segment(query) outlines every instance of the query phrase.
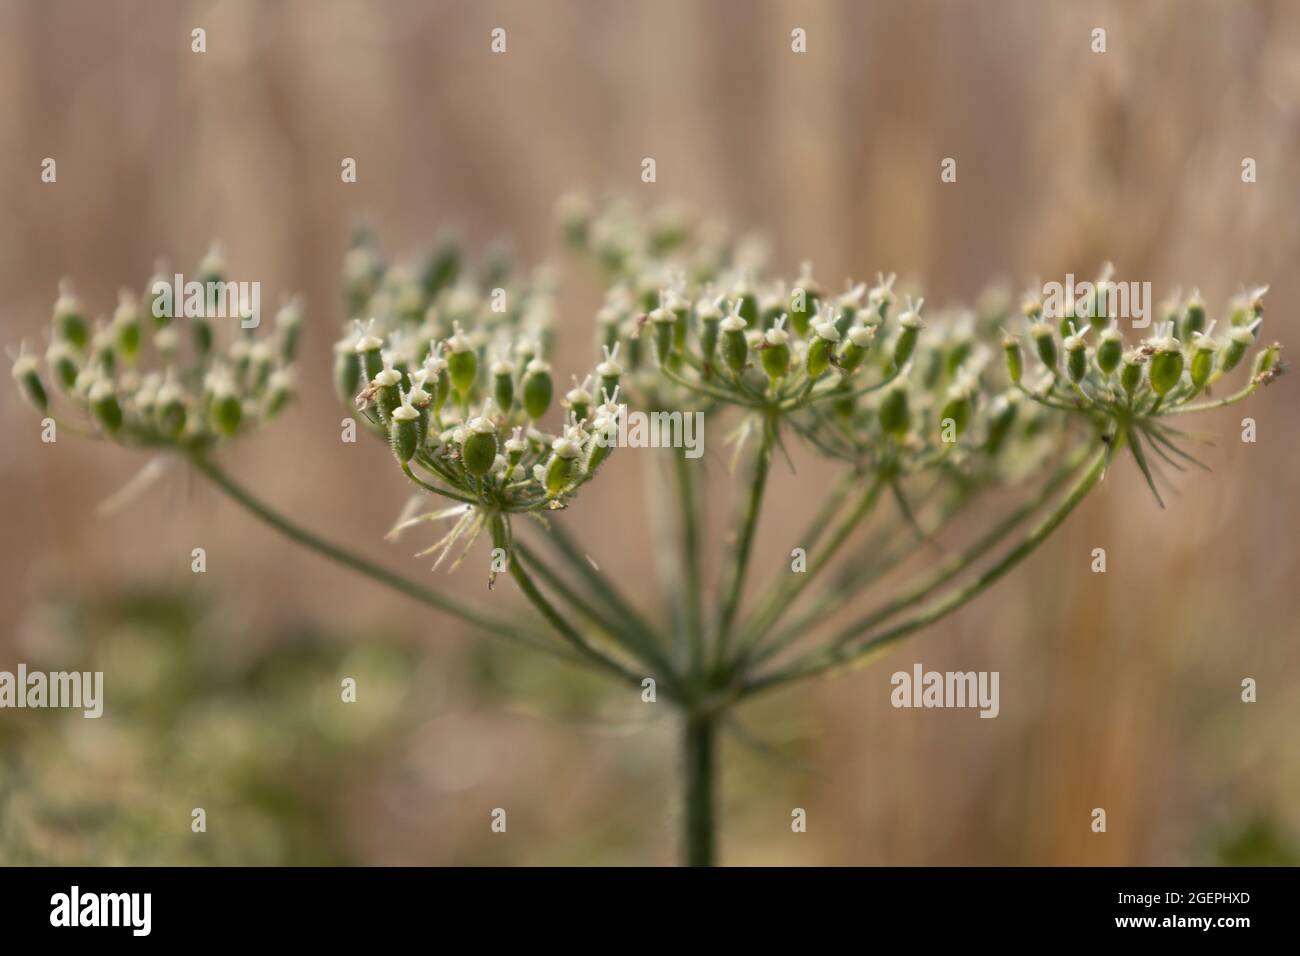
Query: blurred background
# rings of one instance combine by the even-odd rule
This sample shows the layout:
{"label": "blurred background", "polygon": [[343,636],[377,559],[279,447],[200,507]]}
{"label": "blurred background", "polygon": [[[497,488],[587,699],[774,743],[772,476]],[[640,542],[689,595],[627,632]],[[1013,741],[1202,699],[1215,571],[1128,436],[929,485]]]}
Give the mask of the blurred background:
{"label": "blurred background", "polygon": [[[436,574],[382,537],[407,495],[401,477],[375,443],[340,445],[329,353],[342,322],[340,266],[351,227],[369,220],[390,255],[416,255],[448,224],[475,246],[508,236],[523,263],[558,255],[553,203],[571,187],[688,207],[767,235],[783,272],[811,257],[825,283],[892,270],[923,282],[931,303],[973,299],[989,279],[1088,278],[1109,258],[1121,280],[1151,280],[1156,296],[1199,285],[1214,318],[1243,286],[1270,283],[1265,336],[1296,347],[1300,269],[1300,5],[1282,2],[745,2],[741,0],[205,3],[0,1],[0,340],[40,342],[61,275],[72,275],[92,314],[112,311],[119,285],[141,287],[159,254],[188,272],[215,237],[224,241],[234,278],[261,280],[264,303],[301,290],[307,304],[297,404],[278,425],[227,452],[227,469],[290,515],[399,570],[484,602],[512,600],[511,587],[488,594],[476,569]],[[178,467],[126,512],[101,518],[95,508],[140,469],[144,457],[66,436],[49,446],[13,389],[0,389],[0,667],[104,669],[109,711],[99,722],[54,711],[0,712],[0,863],[673,863],[676,843],[675,730],[671,716],[557,665],[471,637],[460,625],[378,589],[279,539]],[[785,691],[742,712],[745,729],[777,755],[728,739],[722,793],[722,859],[733,864],[1071,864],[1296,863],[1300,856],[1300,613],[1295,382],[1287,376],[1247,404],[1206,418],[1213,474],[1189,473],[1161,512],[1127,461],[1034,558],[979,601],[865,670]],[[567,518],[594,558],[647,608],[656,606],[637,458],[625,455]],[[919,661],[929,669],[1001,671],[1001,717],[890,708],[889,674]],[[811,466],[778,476],[756,553],[779,571],[807,518],[798,495],[826,477]],[[597,284],[580,263],[565,263],[559,378],[590,365]],[[355,709],[339,712],[340,678],[357,675],[364,691]],[[494,807],[509,809],[508,836],[488,832]],[[1239,441],[1242,415],[1258,420],[1258,443]],[[1108,574],[1088,573],[1094,547],[1107,548]],[[808,833],[790,833],[791,808],[808,810]],[[358,183],[340,183],[341,158],[357,159]],[[957,183],[939,184],[942,158],[957,159]],[[189,833],[195,806],[208,810],[208,833]],[[489,53],[492,28],[507,29],[507,53]],[[1108,833],[1091,833],[1091,808],[1107,809]],[[1259,681],[1258,703],[1239,701],[1244,677]],[[190,573],[190,550],[207,550],[207,574]],[[657,183],[640,182],[641,158],[657,159]],[[190,52],[192,28],[207,30],[207,54]],[[713,536],[720,541],[727,502],[715,498]],[[57,159],[58,183],[40,182],[43,158]],[[807,30],[807,54],[790,52],[793,28]],[[1094,27],[1107,30],[1107,53],[1090,52]],[[1258,182],[1242,183],[1243,158],[1257,161]]]}

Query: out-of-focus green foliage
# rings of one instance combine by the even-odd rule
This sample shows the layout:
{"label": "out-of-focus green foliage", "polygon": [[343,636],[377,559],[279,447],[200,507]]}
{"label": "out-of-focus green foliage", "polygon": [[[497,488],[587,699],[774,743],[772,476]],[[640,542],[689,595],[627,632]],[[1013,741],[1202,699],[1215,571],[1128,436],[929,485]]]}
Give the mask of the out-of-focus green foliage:
{"label": "out-of-focus green foliage", "polygon": [[[350,647],[333,635],[307,630],[282,636],[264,650],[248,651],[256,642],[234,640],[221,616],[209,614],[198,600],[182,594],[145,593],[86,603],[70,601],[48,607],[48,649],[60,659],[28,662],[30,667],[104,671],[104,716],[93,720],[69,710],[8,710],[0,724],[0,864],[339,864],[352,862],[338,818],[351,775],[364,772],[369,758],[404,729],[416,649],[390,636],[370,636]],[[363,691],[352,704],[341,701],[342,677],[355,677]],[[198,806],[206,811],[206,833],[191,832],[191,812]]]}

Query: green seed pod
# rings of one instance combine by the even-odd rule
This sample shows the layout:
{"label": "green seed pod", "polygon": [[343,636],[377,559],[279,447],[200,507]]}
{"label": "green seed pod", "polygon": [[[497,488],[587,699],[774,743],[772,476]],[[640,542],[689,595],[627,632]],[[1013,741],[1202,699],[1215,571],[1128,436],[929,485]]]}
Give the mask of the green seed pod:
{"label": "green seed pod", "polygon": [[590,377],[580,382],[574,377],[574,388],[568,391],[565,399],[565,403],[573,415],[575,421],[582,422],[586,420],[590,413],[593,399],[589,389],[590,385]]}
{"label": "green seed pod", "polygon": [[78,350],[86,348],[89,337],[89,331],[79,299],[73,294],[70,282],[65,280],[60,283],[59,296],[54,305],[53,316],[55,335]]}
{"label": "green seed pod", "polygon": [[543,417],[551,404],[553,393],[553,387],[549,365],[538,358],[529,362],[523,381],[523,404],[525,412],[531,420],[536,421]]}
{"label": "green seed pod", "polygon": [[809,344],[805,363],[807,375],[813,380],[817,379],[829,369],[836,345],[840,339],[840,335],[831,324],[823,324],[818,326]]}
{"label": "green seed pod", "polygon": [[463,402],[469,394],[477,377],[478,365],[478,357],[466,336],[456,327],[455,334],[447,341],[448,351],[446,357],[451,386]]}
{"label": "green seed pod", "polygon": [[1038,356],[1044,365],[1055,374],[1057,370],[1058,352],[1056,338],[1050,325],[1042,321],[1037,321],[1030,326],[1030,333],[1034,340]]}
{"label": "green seed pod", "polygon": [[265,415],[268,419],[276,416],[293,395],[293,374],[287,369],[281,368],[273,371],[269,377],[266,386],[266,398]]}
{"label": "green seed pod", "polygon": [[920,301],[914,308],[910,307],[899,316],[900,330],[894,342],[893,362],[895,368],[902,368],[912,355],[919,337],[920,330],[923,326],[919,317]]}
{"label": "green seed pod", "polygon": [[467,428],[468,433],[462,448],[462,461],[466,469],[470,474],[481,477],[490,471],[496,458],[498,450],[495,424],[486,414],[469,421]]}
{"label": "green seed pod", "polygon": [[131,362],[138,355],[141,344],[141,333],[139,308],[132,295],[128,290],[122,290],[119,294],[119,304],[114,314],[112,326],[114,330],[117,349]]}
{"label": "green seed pod", "polygon": [[208,318],[203,315],[198,315],[191,318],[192,339],[197,354],[202,361],[210,354],[214,341],[214,337],[211,324]]}
{"label": "green seed pod", "polygon": [[742,315],[733,306],[733,312],[720,322],[719,328],[722,334],[722,350],[724,361],[733,374],[738,375],[744,370],[748,363],[748,343],[745,335],[746,323]]}
{"label": "green seed pod", "polygon": [[65,341],[56,338],[51,343],[46,352],[46,363],[53,371],[55,381],[64,392],[71,392],[74,386],[80,370],[70,347]]}
{"label": "green seed pod", "polygon": [[789,344],[789,334],[784,330],[785,317],[781,316],[773,327],[764,333],[763,344],[760,350],[760,361],[770,380],[774,383],[785,375],[789,370],[791,355]]}
{"label": "green seed pod", "polygon": [[183,432],[187,419],[187,412],[182,391],[174,382],[169,381],[160,388],[155,399],[155,409],[160,430],[165,434],[173,438],[177,437]]}
{"label": "green seed pod", "polygon": [[419,412],[408,403],[402,402],[393,411],[389,419],[389,436],[391,448],[398,462],[404,465],[408,463],[420,446],[419,431]]}
{"label": "green seed pod", "polygon": [[971,415],[971,401],[969,391],[966,387],[958,386],[950,390],[947,400],[940,414],[941,425],[950,420],[953,424],[955,434],[958,438],[963,434],[969,423]]}
{"label": "green seed pod", "polygon": [[1206,384],[1213,370],[1217,346],[1208,332],[1196,332],[1194,340],[1195,344],[1190,365],[1190,375],[1193,386],[1198,390]]}
{"label": "green seed pod", "polygon": [[603,396],[612,396],[616,394],[619,388],[622,372],[622,367],[617,361],[620,345],[617,341],[612,348],[607,346],[603,347],[604,359],[596,368],[596,373],[600,379],[600,387]]}
{"label": "green seed pod", "polygon": [[384,354],[382,370],[371,379],[369,386],[372,399],[377,408],[381,421],[387,422],[392,413],[402,402],[400,390],[403,376],[392,366],[392,354]]}
{"label": "green seed pod", "polygon": [[711,371],[718,344],[720,323],[723,317],[719,302],[702,298],[696,305],[696,316],[699,323],[699,340],[702,363],[706,372]]}
{"label": "green seed pod", "polygon": [[1220,367],[1224,373],[1232,371],[1241,361],[1254,341],[1255,335],[1249,327],[1243,326],[1238,326],[1233,328],[1220,355]]}
{"label": "green seed pod", "polygon": [[373,333],[374,320],[372,318],[364,329],[358,321],[357,326],[357,334],[353,342],[353,348],[359,358],[359,372],[358,381],[369,382],[384,369],[382,356],[383,340]]}
{"label": "green seed pod", "polygon": [[1160,345],[1151,358],[1149,372],[1150,383],[1153,391],[1159,396],[1164,396],[1179,383],[1184,367],[1184,356],[1176,340],[1170,338]]}
{"label": "green seed pod", "polygon": [[555,439],[552,445],[552,453],[545,470],[544,481],[549,497],[555,497],[567,486],[573,477],[575,461],[580,456],[580,448],[576,441],[567,435]]}
{"label": "green seed pod", "polygon": [[662,305],[649,313],[648,319],[653,328],[654,340],[657,359],[661,365],[668,364],[673,353],[673,326],[677,318],[671,310]]}
{"label": "green seed pod", "polygon": [[888,388],[882,397],[878,412],[878,417],[882,430],[887,434],[899,438],[905,435],[910,425],[911,417],[907,389],[905,383]]}
{"label": "green seed pod", "polygon": [[450,380],[447,371],[447,364],[444,358],[436,354],[431,354],[425,360],[424,369],[426,385],[431,382],[432,386],[431,395],[431,411],[436,416],[440,416],[450,394]]}
{"label": "green seed pod", "polygon": [[351,404],[361,386],[362,364],[361,358],[356,350],[352,338],[337,342],[334,348],[334,361],[333,378],[336,394],[346,404]]}
{"label": "green seed pod", "polygon": [[1063,343],[1066,353],[1066,360],[1067,372],[1072,382],[1077,383],[1083,379],[1087,372],[1087,348],[1083,338],[1083,334],[1077,333],[1073,324],[1070,325],[1071,335],[1065,338]]}
{"label": "green seed pod", "polygon": [[759,310],[760,322],[759,328],[766,330],[772,328],[780,317],[786,314],[785,310],[786,302],[779,296],[769,293],[760,298]]}
{"label": "green seed pod", "polygon": [[1020,402],[1020,393],[1011,391],[999,397],[993,402],[989,412],[987,438],[985,448],[989,455],[996,455],[1000,450],[1016,419]]}
{"label": "green seed pod", "polygon": [[301,300],[295,297],[281,307],[276,316],[276,324],[279,340],[281,362],[289,366],[296,357],[303,315]]}
{"label": "green seed pod", "polygon": [[849,330],[838,360],[840,369],[847,375],[857,370],[866,357],[876,334],[876,326],[855,326]]}
{"label": "green seed pod", "polygon": [[796,334],[803,338],[808,337],[812,319],[816,313],[817,307],[823,296],[823,291],[812,275],[811,263],[805,261],[801,267],[801,275],[792,292],[788,312],[791,324]]}
{"label": "green seed pod", "polygon": [[862,308],[863,300],[867,292],[865,284],[859,283],[840,296],[836,301],[834,308],[830,310],[829,319],[834,322],[837,329],[843,337],[851,326],[858,313]]}
{"label": "green seed pod", "polygon": [[49,408],[48,395],[40,378],[37,360],[32,356],[20,353],[12,368],[12,374],[24,398],[38,410],[43,413]]}
{"label": "green seed pod", "polygon": [[1112,324],[1102,332],[1096,355],[1097,367],[1108,378],[1120,364],[1123,354],[1123,342],[1121,332]]}
{"label": "green seed pod", "polygon": [[504,358],[499,358],[492,364],[491,369],[494,384],[493,391],[493,396],[498,408],[508,414],[513,405],[514,399],[514,365]]}
{"label": "green seed pod", "polygon": [[1012,382],[1018,384],[1021,380],[1023,372],[1023,356],[1019,338],[1009,333],[1003,333],[1002,343],[1009,377]]}
{"label": "green seed pod", "polygon": [[1122,366],[1120,376],[1121,385],[1130,398],[1134,395],[1141,383],[1143,365],[1141,356],[1135,352],[1130,351],[1125,353],[1122,358]]}
{"label": "green seed pod", "polygon": [[516,426],[510,437],[502,444],[508,466],[511,471],[520,463],[527,448],[527,444],[521,437],[522,427]]}
{"label": "green seed pod", "polygon": [[219,432],[227,437],[231,436],[237,431],[242,419],[242,405],[237,395],[227,386],[214,391],[211,408],[211,414],[213,423]]}
{"label": "green seed pod", "polygon": [[962,337],[955,341],[947,354],[944,363],[945,372],[951,378],[955,376],[958,371],[970,356],[973,349],[973,345],[968,329],[961,332]]}
{"label": "green seed pod", "polygon": [[734,314],[739,315],[745,322],[747,327],[758,327],[759,313],[759,306],[757,296],[750,285],[746,282],[740,282],[732,293]]}
{"label": "green seed pod", "polygon": [[87,395],[91,412],[96,421],[110,434],[115,434],[121,427],[123,420],[122,408],[116,396],[112,383],[104,378],[98,378]]}
{"label": "green seed pod", "polygon": [[1276,369],[1281,347],[1279,343],[1275,343],[1259,351],[1255,359],[1252,374],[1252,379],[1257,379],[1261,376],[1272,372]]}
{"label": "green seed pod", "polygon": [[1194,341],[1197,334],[1204,331],[1207,318],[1206,310],[1198,292],[1194,291],[1186,303],[1180,337],[1184,341]]}

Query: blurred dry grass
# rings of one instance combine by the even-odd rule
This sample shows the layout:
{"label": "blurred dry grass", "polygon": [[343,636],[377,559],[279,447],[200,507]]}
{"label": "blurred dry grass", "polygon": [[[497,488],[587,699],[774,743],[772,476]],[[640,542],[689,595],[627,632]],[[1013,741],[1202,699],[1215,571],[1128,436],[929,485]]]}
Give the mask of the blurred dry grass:
{"label": "blurred dry grass", "polygon": [[[972,297],[988,277],[1090,275],[1103,258],[1162,293],[1197,283],[1214,309],[1244,283],[1271,283],[1267,334],[1295,347],[1300,281],[1300,5],[1284,3],[1072,3],[486,2],[6,2],[0,5],[0,319],[4,342],[35,336],[47,319],[58,277],[72,274],[86,300],[111,309],[117,284],[142,281],[159,253],[188,269],[215,235],[224,239],[237,276],[262,279],[265,296],[302,289],[310,305],[302,366],[304,399],[276,430],[232,454],[231,467],[288,510],[373,554],[420,572],[379,540],[405,492],[385,456],[366,445],[339,447],[326,358],[340,320],[338,269],[349,226],[367,215],[391,252],[415,251],[448,221],[477,243],[505,233],[531,262],[552,248],[550,212],[555,196],[574,185],[689,205],[772,235],[779,264],[814,258],[823,277],[894,270],[922,279],[933,302]],[[1300,835],[1298,559],[1294,382],[1285,378],[1251,405],[1260,442],[1241,445],[1233,411],[1215,417],[1214,475],[1190,474],[1167,512],[1159,512],[1125,465],[1032,563],[974,606],[864,673],[792,692],[746,716],[761,735],[791,740],[817,775],[776,768],[734,747],[725,789],[724,859],[739,863],[1179,863],[1205,860],[1207,841],[1258,816]],[[357,806],[354,839],[361,859],[383,861],[669,861],[671,739],[661,721],[636,734],[512,716],[469,700],[391,759],[391,785]],[[14,660],[33,604],[51,589],[113,588],[136,580],[189,585],[188,549],[202,543],[230,631],[256,633],[305,617],[363,623],[411,610],[280,542],[183,476],[123,516],[96,520],[93,506],[139,467],[135,457],[71,440],[41,447],[28,411],[2,391],[0,665]],[[573,521],[610,574],[647,581],[637,469],[616,459],[619,475],[586,493]],[[896,711],[887,705],[889,672],[912,663],[1002,671],[1002,717]],[[572,280],[560,346],[587,349],[595,288]],[[781,560],[803,520],[795,508],[771,512],[758,552]],[[472,835],[492,806],[520,806],[508,851]],[[431,650],[460,639],[445,621],[423,617]],[[790,806],[809,809],[808,836],[789,834]],[[1241,677],[1260,680],[1259,704],[1237,702]],[[506,26],[510,52],[491,57],[487,32]],[[1089,551],[1107,547],[1110,573],[1087,574]],[[339,183],[340,157],[358,158],[359,184]],[[940,187],[938,162],[956,156],[959,182]],[[1111,832],[1090,834],[1088,812],[1106,806]],[[1109,53],[1089,53],[1091,27],[1108,29]],[[808,30],[809,54],[789,54],[792,27]],[[207,28],[209,53],[189,53],[192,26]],[[657,158],[658,184],[639,183],[639,160]],[[43,157],[58,159],[58,185],[38,181]],[[1259,183],[1240,183],[1242,157],[1259,161]],[[626,512],[618,539],[601,536],[614,510]],[[817,477],[782,477],[778,496]],[[447,586],[478,588],[465,572]]]}

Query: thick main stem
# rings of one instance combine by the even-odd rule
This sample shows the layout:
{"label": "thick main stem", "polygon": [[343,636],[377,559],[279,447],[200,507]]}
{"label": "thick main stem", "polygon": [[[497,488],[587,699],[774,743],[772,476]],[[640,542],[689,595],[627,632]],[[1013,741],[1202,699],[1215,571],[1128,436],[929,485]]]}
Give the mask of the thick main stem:
{"label": "thick main stem", "polygon": [[714,819],[716,766],[716,716],[686,713],[683,733],[684,827],[684,862],[690,866],[712,866],[715,861],[715,824]]}

